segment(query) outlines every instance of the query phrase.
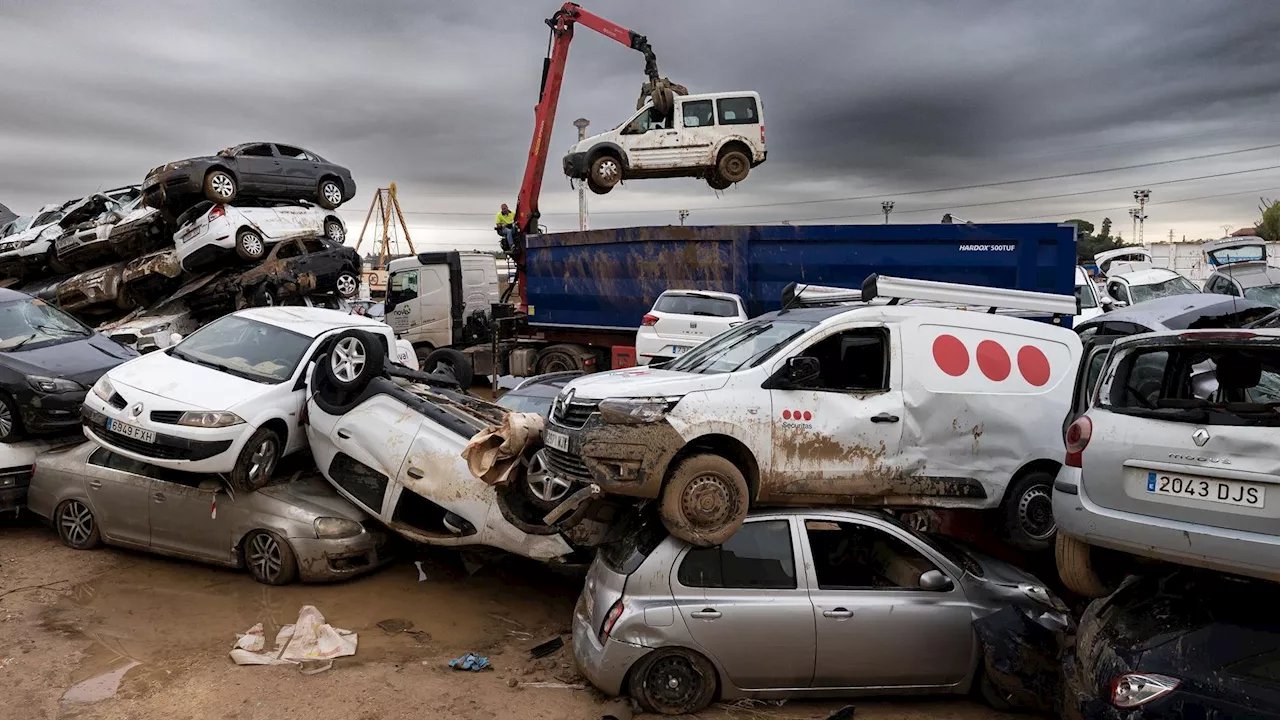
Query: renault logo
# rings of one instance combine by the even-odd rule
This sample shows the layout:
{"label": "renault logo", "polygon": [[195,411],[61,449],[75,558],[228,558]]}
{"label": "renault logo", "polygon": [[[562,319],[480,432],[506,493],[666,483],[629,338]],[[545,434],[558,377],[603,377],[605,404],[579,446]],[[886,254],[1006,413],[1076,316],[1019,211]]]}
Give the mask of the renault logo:
{"label": "renault logo", "polygon": [[566,392],[557,397],[553,405],[552,411],[552,415],[556,417],[563,418],[565,413],[566,407],[571,402],[575,392],[572,388]]}
{"label": "renault logo", "polygon": [[143,405],[140,401],[132,406],[131,411],[132,416],[137,417],[141,415],[143,411]]}
{"label": "renault logo", "polygon": [[1192,435],[1193,440],[1197,446],[1204,446],[1210,438],[1210,435],[1206,429],[1200,428],[1195,431]]}

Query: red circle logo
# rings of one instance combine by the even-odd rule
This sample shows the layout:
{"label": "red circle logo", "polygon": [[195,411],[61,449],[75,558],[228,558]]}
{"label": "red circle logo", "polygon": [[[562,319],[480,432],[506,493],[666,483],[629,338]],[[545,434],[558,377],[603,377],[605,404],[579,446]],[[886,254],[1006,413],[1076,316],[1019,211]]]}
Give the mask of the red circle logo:
{"label": "red circle logo", "polygon": [[1004,381],[1009,375],[1011,370],[1011,362],[1007,351],[997,342],[990,340],[985,340],[978,344],[976,352],[977,363],[981,371],[989,379],[996,382]]}
{"label": "red circle logo", "polygon": [[803,415],[803,419],[806,421],[810,421],[812,419],[812,415],[810,411],[804,411]]}
{"label": "red circle logo", "polygon": [[944,334],[937,337],[933,342],[932,351],[936,365],[945,373],[954,377],[958,377],[964,374],[969,366],[969,358],[967,350],[963,343],[953,335]]}
{"label": "red circle logo", "polygon": [[782,414],[783,419],[786,420],[790,420],[792,416],[790,410],[784,410]]}
{"label": "red circle logo", "polygon": [[1043,351],[1034,346],[1024,346],[1018,351],[1017,360],[1020,373],[1029,384],[1039,387],[1045,385],[1050,377],[1050,364]]}

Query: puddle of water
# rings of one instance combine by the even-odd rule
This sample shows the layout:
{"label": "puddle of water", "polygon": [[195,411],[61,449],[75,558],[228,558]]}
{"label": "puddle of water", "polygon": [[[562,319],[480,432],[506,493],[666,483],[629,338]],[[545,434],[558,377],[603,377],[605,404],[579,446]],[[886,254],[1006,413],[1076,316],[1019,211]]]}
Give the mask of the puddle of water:
{"label": "puddle of water", "polygon": [[62,703],[92,703],[114,697],[122,680],[129,671],[142,664],[137,661],[127,661],[124,665],[118,668],[82,681],[69,688],[62,697]]}

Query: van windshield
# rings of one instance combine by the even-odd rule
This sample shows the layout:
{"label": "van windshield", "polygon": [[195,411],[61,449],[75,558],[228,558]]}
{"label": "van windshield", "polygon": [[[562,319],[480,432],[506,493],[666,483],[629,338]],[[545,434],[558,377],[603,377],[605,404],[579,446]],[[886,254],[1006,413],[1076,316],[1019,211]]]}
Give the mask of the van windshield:
{"label": "van windshield", "polygon": [[780,349],[814,327],[815,323],[790,320],[759,320],[749,322],[716,337],[665,366],[666,370],[691,373],[714,374],[733,372],[740,369],[755,367],[767,360]]}

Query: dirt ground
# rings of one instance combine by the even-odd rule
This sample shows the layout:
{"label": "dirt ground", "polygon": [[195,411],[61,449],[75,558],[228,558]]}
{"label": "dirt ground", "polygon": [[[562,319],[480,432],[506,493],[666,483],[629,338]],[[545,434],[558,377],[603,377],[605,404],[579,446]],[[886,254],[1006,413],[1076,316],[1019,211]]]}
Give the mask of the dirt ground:
{"label": "dirt ground", "polygon": [[[525,688],[523,682],[581,683],[568,646],[568,622],[582,579],[508,556],[470,567],[456,554],[437,551],[424,559],[425,582],[409,557],[361,579],[338,585],[271,587],[260,585],[242,573],[111,548],[87,552],[70,550],[28,516],[25,520],[0,520],[0,719],[102,718],[109,719],[224,718],[230,720],[447,718],[451,720],[599,718],[606,700],[593,690]],[[270,639],[281,625],[293,622],[303,604],[314,604],[332,625],[359,633],[357,655],[337,660],[329,671],[305,676],[295,667],[235,666],[227,656],[237,634],[262,621]],[[976,720],[1005,717],[969,700],[856,700],[857,717],[866,720]],[[699,718],[825,718],[848,701],[739,707],[713,706]],[[446,661],[467,651],[487,654],[496,669],[480,673],[451,672]],[[549,658],[531,661],[527,649],[560,634],[567,646]],[[391,619],[411,621],[410,632],[386,632],[377,623]]]}

